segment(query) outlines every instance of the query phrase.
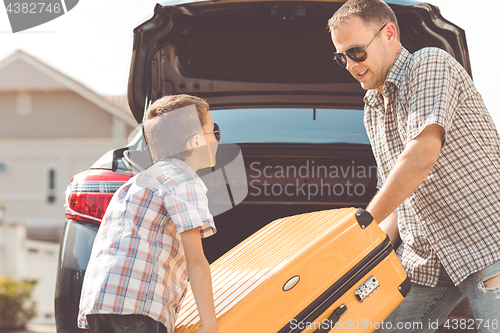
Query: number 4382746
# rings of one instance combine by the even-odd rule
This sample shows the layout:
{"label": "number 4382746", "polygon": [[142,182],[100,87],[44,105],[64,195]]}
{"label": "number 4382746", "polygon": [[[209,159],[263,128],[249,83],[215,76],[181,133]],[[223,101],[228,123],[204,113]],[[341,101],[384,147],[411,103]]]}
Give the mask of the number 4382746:
{"label": "number 4382746", "polygon": [[9,3],[6,9],[8,13],[23,14],[35,14],[44,12],[47,13],[56,13],[56,14],[60,13],[62,9],[60,3],[54,3],[56,4],[48,3],[49,4],[43,3]]}
{"label": "number 4382746", "polygon": [[482,327],[489,329],[495,329],[495,330],[499,328],[499,324],[498,319],[491,320],[473,319],[448,319],[443,326],[447,329],[458,330],[456,329],[469,330],[473,330],[476,326],[478,329]]}

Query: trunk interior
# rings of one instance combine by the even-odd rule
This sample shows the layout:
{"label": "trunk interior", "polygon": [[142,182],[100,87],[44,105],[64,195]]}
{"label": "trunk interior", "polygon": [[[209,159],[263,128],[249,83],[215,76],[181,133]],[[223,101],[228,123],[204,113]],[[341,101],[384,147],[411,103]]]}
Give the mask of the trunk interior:
{"label": "trunk interior", "polygon": [[210,263],[246,238],[273,220],[283,217],[307,212],[351,206],[361,208],[365,207],[376,192],[377,172],[370,146],[353,144],[315,145],[280,144],[240,144],[244,159],[249,189],[247,197],[236,207],[215,217],[215,223],[218,230],[216,234],[203,240],[205,253]]}

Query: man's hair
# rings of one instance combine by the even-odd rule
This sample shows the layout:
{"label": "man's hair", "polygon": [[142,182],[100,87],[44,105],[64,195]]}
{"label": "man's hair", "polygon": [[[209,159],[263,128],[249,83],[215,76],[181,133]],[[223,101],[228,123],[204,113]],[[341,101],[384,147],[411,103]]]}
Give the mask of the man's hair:
{"label": "man's hair", "polygon": [[[165,96],[157,100],[148,108],[144,122],[144,134],[147,140],[153,162],[174,158],[183,160],[192,153],[186,150],[186,144],[189,138],[195,134],[199,134],[202,127],[206,124],[209,107],[208,103],[201,98],[185,94]],[[189,108],[192,104],[196,108]]]}
{"label": "man's hair", "polygon": [[364,23],[377,29],[380,29],[385,23],[392,22],[396,27],[398,40],[400,40],[400,32],[396,16],[390,7],[382,0],[349,0],[329,19],[328,24],[329,31],[331,32],[336,29],[339,25],[347,19],[355,15],[362,19]]}

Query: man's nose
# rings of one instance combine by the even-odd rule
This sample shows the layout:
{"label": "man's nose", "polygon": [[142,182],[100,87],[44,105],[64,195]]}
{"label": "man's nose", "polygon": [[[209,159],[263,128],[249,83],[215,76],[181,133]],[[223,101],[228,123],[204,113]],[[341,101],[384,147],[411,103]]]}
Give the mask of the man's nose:
{"label": "man's nose", "polygon": [[352,71],[355,67],[357,67],[359,63],[353,60],[348,57],[346,57],[346,68],[348,71]]}

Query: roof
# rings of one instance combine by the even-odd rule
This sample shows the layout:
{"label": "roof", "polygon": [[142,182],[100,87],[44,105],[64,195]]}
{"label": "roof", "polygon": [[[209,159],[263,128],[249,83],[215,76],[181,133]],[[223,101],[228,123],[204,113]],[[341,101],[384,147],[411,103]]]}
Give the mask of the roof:
{"label": "roof", "polygon": [[[129,108],[121,102],[115,102],[116,98],[103,97],[76,81],[21,50],[18,50],[0,62],[0,91],[39,90],[47,91],[54,90],[70,90],[107,112],[123,121],[131,126],[135,127],[137,124]],[[126,96],[123,97],[126,102]]]}
{"label": "roof", "polygon": [[[132,112],[128,103],[128,100],[127,95],[110,95],[106,96],[101,96],[105,101],[114,106],[117,107],[123,111],[128,115],[133,116]],[[134,126],[137,126],[137,124],[134,119]]]}

